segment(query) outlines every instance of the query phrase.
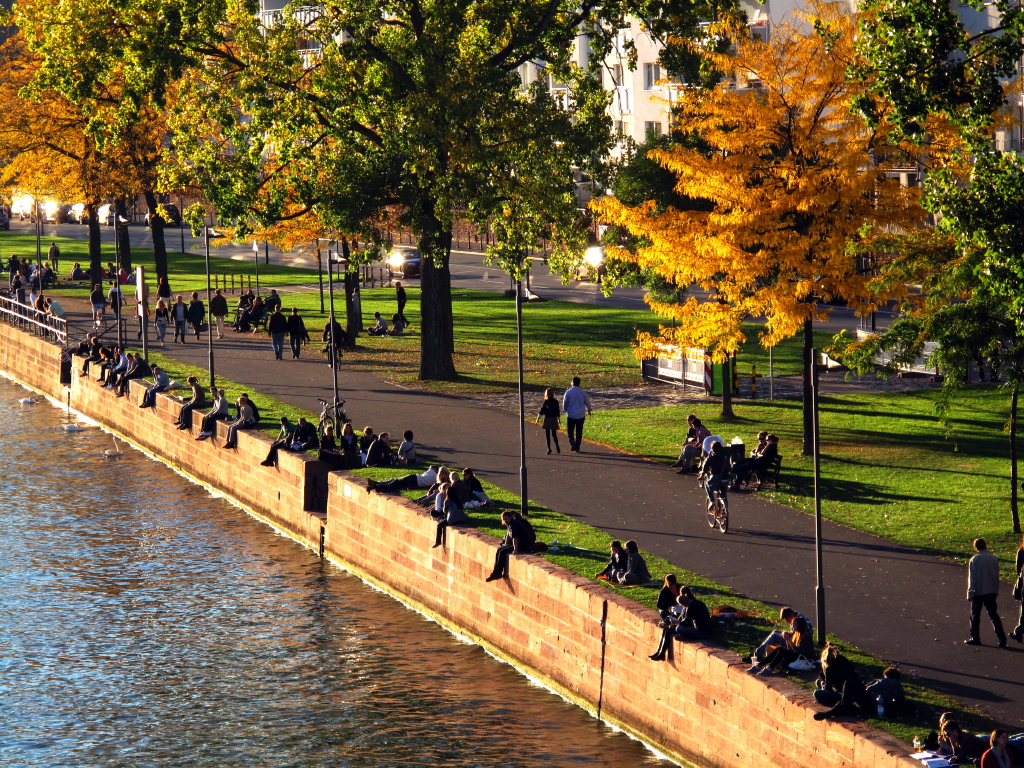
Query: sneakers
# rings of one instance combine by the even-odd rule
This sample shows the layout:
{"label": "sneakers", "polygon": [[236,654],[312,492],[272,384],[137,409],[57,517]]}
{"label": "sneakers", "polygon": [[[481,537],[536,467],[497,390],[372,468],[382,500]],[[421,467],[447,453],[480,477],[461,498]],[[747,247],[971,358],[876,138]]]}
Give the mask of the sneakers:
{"label": "sneakers", "polygon": [[274,466],[274,461],[265,460],[260,463],[260,465],[266,467],[270,467]]}
{"label": "sneakers", "polygon": [[751,667],[746,670],[747,673],[756,674],[760,674],[762,667],[760,663],[754,662]]}
{"label": "sneakers", "polygon": [[195,438],[197,441],[201,441],[207,439],[212,436],[212,433],[206,432],[202,432]]}
{"label": "sneakers", "polygon": [[771,666],[766,665],[757,672],[756,674],[760,676],[768,676],[773,675],[774,671]]}
{"label": "sneakers", "polygon": [[964,646],[965,645],[978,646],[982,645],[979,639],[968,639],[963,641]]}

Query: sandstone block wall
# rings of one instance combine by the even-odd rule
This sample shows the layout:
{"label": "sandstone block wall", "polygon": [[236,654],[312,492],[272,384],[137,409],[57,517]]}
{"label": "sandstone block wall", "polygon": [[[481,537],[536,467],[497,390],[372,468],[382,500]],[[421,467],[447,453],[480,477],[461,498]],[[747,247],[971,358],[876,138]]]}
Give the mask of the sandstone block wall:
{"label": "sandstone block wall", "polygon": [[232,500],[285,533],[381,587],[453,631],[479,643],[569,699],[678,760],[703,766],[823,768],[917,766],[905,744],[861,723],[814,722],[811,695],[787,680],[749,676],[736,654],[710,645],[675,643],[673,660],[656,664],[647,658],[661,638],[655,612],[536,556],[513,556],[508,581],[483,582],[492,567],[497,540],[470,528],[450,529],[445,547],[432,550],[436,527],[425,511],[403,498],[366,493],[364,482],[345,473],[327,473],[327,465],[306,456],[280,452],[278,468],[260,467],[272,440],[260,432],[239,432],[238,449],[222,449],[225,425],[218,425],[220,439],[198,442],[173,426],[181,401],[159,394],[156,409],[139,409],[144,384],[132,381],[130,395],[121,399],[101,388],[93,377],[81,377],[76,359],[70,386],[60,385],[60,348],[0,322],[0,368],[20,381],[71,407]]}

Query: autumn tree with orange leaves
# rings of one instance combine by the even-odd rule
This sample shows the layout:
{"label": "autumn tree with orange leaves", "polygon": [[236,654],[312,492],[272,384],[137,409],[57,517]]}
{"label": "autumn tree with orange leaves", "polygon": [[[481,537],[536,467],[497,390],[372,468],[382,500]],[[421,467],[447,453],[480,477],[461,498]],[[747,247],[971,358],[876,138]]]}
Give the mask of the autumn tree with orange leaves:
{"label": "autumn tree with orange leaves", "polygon": [[640,333],[637,356],[650,357],[666,345],[706,348],[719,362],[745,342],[743,322],[764,318],[760,342],[769,347],[803,330],[804,350],[804,454],[811,453],[811,357],[813,323],[828,318],[826,302],[849,301],[867,313],[874,304],[858,300],[870,293],[847,246],[865,224],[913,228],[923,218],[914,192],[886,175],[902,158],[885,125],[871,130],[852,103],[866,92],[864,84],[846,80],[847,67],[854,59],[853,41],[858,19],[836,5],[820,4],[798,24],[780,25],[767,43],[751,36],[744,26],[716,30],[737,41],[733,53],[710,55],[711,63],[726,76],[715,88],[683,90],[674,112],[674,127],[687,141],[668,148],[653,150],[649,156],[676,176],[676,193],[708,203],[703,210],[656,209],[654,201],[631,207],[609,197],[593,204],[604,221],[624,228],[645,244],[632,251],[610,246],[609,256],[652,270],[678,286],[694,285],[710,295],[704,302],[692,297],[678,306],[650,301],[653,311],[676,322],[674,327],[661,327],[659,336]]}

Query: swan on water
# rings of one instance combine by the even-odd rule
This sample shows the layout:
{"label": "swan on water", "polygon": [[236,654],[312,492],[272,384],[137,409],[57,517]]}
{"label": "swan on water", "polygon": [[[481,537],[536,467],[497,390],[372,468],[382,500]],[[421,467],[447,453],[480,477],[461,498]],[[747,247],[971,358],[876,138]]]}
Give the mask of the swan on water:
{"label": "swan on water", "polygon": [[117,457],[123,455],[123,453],[119,448],[116,438],[112,436],[115,448],[111,449],[107,449],[102,453],[106,457]]}
{"label": "swan on water", "polygon": [[63,425],[63,430],[67,432],[80,432],[85,430],[84,426],[74,423],[70,423]]}
{"label": "swan on water", "polygon": [[32,397],[26,397],[28,398],[23,398],[19,400],[19,404],[37,404],[40,402],[36,398]]}

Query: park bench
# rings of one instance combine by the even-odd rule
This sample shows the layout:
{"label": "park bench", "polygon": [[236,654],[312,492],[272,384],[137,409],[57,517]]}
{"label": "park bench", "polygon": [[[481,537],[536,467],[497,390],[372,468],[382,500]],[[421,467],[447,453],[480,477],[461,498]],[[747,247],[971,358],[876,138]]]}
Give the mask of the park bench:
{"label": "park bench", "polygon": [[764,483],[771,482],[776,490],[779,489],[779,474],[781,470],[782,462],[782,456],[777,454],[769,467],[753,471],[748,482],[756,482],[755,490],[759,490]]}

